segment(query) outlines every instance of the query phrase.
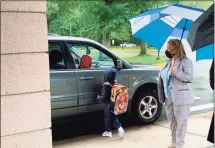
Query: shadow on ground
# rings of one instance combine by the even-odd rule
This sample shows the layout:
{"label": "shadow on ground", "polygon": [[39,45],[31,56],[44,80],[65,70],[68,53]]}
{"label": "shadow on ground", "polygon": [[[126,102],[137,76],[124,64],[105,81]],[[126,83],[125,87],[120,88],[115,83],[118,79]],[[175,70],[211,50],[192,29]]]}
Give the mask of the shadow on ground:
{"label": "shadow on ground", "polygon": [[[86,115],[85,118],[73,119],[69,119],[58,122],[53,122],[52,125],[52,135],[53,141],[57,141],[72,138],[74,138],[85,135],[98,134],[102,134],[103,130],[103,114],[101,113],[97,114],[91,115]],[[125,120],[125,117],[121,117],[120,120],[121,121],[123,126],[129,126],[132,124],[127,120]]]}

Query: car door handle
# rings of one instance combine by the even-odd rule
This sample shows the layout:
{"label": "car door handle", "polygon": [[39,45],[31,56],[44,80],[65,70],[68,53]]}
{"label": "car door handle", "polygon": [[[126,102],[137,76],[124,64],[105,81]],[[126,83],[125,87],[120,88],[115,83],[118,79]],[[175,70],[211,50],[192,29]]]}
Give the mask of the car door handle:
{"label": "car door handle", "polygon": [[83,80],[93,80],[95,78],[93,77],[81,77],[78,79]]}

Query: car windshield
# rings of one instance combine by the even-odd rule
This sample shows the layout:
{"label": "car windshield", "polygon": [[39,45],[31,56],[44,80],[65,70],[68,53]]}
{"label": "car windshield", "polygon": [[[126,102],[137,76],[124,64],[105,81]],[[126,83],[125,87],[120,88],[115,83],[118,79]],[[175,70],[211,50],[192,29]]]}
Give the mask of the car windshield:
{"label": "car windshield", "polygon": [[77,58],[81,58],[84,54],[85,53],[81,52],[81,50],[77,50],[74,45],[73,47],[72,44],[67,44],[69,49],[72,55],[73,53]]}
{"label": "car windshield", "polygon": [[72,55],[79,59],[84,55],[87,54],[92,57],[92,60],[93,62],[98,61],[112,61],[112,59],[111,59],[106,55],[93,47],[87,45],[77,44],[71,44],[69,43],[67,44],[70,51]]}

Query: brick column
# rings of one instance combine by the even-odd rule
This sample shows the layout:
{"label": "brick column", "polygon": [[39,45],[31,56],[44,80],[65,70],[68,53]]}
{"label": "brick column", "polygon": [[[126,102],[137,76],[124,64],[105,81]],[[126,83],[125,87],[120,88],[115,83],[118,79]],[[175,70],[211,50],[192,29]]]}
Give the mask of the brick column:
{"label": "brick column", "polygon": [[46,1],[1,1],[1,148],[52,148],[51,129],[51,116],[50,89],[48,57],[47,50],[48,52],[47,28],[46,13],[45,15],[46,7]]}

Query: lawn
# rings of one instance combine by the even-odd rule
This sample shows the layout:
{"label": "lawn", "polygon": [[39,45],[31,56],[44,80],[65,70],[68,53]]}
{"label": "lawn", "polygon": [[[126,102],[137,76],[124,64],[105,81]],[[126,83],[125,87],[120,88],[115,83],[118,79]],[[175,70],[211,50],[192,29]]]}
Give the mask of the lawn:
{"label": "lawn", "polygon": [[[112,46],[109,48],[113,51],[140,51],[140,47],[136,46],[138,47],[124,47],[122,50],[122,47],[118,46]],[[154,48],[152,47],[148,49],[148,51],[152,51],[156,52],[158,51]]]}
{"label": "lawn", "polygon": [[165,64],[166,58],[164,55],[160,55],[160,59],[158,61],[157,59],[157,55],[143,55],[141,56],[137,55],[139,56],[128,57],[124,57],[122,58],[131,63],[138,63],[147,64],[154,65],[163,66],[164,62]]}

